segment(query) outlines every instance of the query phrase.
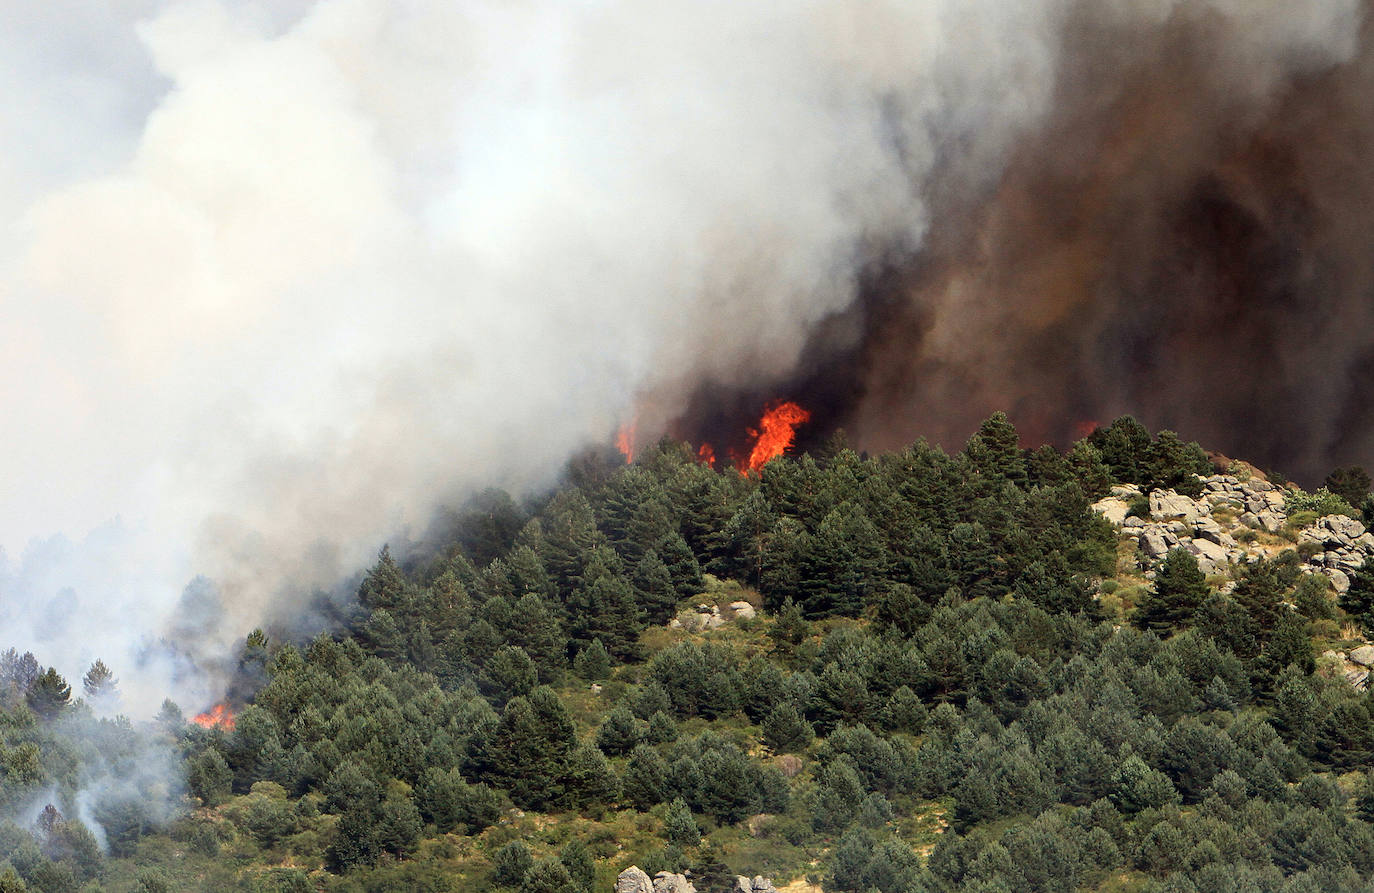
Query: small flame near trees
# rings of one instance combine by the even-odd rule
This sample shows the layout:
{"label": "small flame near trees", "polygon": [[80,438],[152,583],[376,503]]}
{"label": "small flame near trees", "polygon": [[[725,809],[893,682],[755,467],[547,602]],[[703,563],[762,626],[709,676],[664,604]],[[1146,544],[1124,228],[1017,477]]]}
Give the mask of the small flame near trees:
{"label": "small flame near trees", "polygon": [[767,462],[783,454],[794,442],[797,427],[810,419],[810,412],[794,402],[786,401],[766,409],[760,422],[759,429],[749,431],[756,439],[746,466],[740,468],[741,473],[760,471]]}
{"label": "small flame near trees", "polygon": [[632,422],[623,425],[619,428],[616,438],[617,447],[624,456],[627,464],[634,462],[636,442],[636,424]]}
{"label": "small flame near trees", "polygon": [[[807,422],[812,414],[794,401],[784,401],[766,407],[757,427],[747,429],[752,442],[747,460],[740,460],[732,450],[726,453],[741,475],[759,471],[772,459],[784,454],[794,444],[797,427]],[[616,435],[616,446],[628,463],[633,463],[636,453],[636,422],[622,424]],[[717,455],[712,444],[703,442],[697,449],[698,462],[713,468],[717,466]]]}
{"label": "small flame near trees", "polygon": [[192,718],[192,722],[203,728],[219,728],[231,732],[235,727],[235,716],[226,704],[221,703],[216,705],[208,711],[198,714]]}

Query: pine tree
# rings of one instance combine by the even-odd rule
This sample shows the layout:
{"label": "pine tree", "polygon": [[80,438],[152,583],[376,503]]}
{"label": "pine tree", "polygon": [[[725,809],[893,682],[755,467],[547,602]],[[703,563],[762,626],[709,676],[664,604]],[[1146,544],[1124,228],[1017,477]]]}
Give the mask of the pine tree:
{"label": "pine tree", "polygon": [[1106,428],[1097,428],[1087,439],[1089,444],[1096,448],[1116,481],[1143,484],[1147,482],[1151,457],[1152,441],[1149,431],[1131,416],[1123,416],[1116,419]]}
{"label": "pine tree", "polygon": [[772,639],[780,650],[787,654],[809,635],[810,627],[799,608],[789,595],[782,603],[777,612],[774,622],[767,632]]}
{"label": "pine tree", "polygon": [[701,840],[700,831],[690,809],[681,797],[675,799],[669,804],[664,821],[664,838],[670,842],[679,846],[697,846]]}
{"label": "pine tree", "polygon": [[370,569],[360,587],[358,594],[359,603],[369,610],[380,608],[395,608],[403,602],[406,585],[404,574],[392,557],[388,546],[384,546],[380,552],[377,564]]}
{"label": "pine tree", "polygon": [[514,840],[501,847],[494,855],[492,880],[496,885],[516,888],[520,887],[533,866],[533,858],[527,845],[519,840]]}
{"label": "pine tree", "polygon": [[568,884],[555,889],[554,893],[563,893],[567,890],[571,890],[575,893],[592,893],[595,882],[595,865],[593,857],[587,846],[577,839],[572,839],[559,851],[559,860],[568,872]]}
{"label": "pine tree", "polygon": [[482,691],[497,706],[503,705],[513,697],[527,695],[538,683],[538,675],[534,664],[524,649],[517,646],[504,646],[497,651],[482,669],[479,679],[479,685]]}
{"label": "pine tree", "polygon": [[973,472],[992,489],[986,492],[995,492],[995,487],[1003,483],[1009,483],[1023,489],[1029,485],[1024,452],[1020,445],[1018,432],[1005,413],[998,411],[983,422],[978,431],[969,439],[964,455]]}
{"label": "pine tree", "polygon": [[52,720],[62,713],[70,703],[71,688],[63,677],[52,668],[48,668],[33,681],[25,695],[29,707],[42,719]]}
{"label": "pine tree", "polygon": [[572,618],[572,638],[587,642],[599,638],[611,654],[621,660],[631,660],[638,655],[638,636],[643,627],[643,619],[635,600],[634,589],[620,574],[602,575],[578,588],[569,599],[569,607]]}
{"label": "pine tree", "polygon": [[780,703],[764,719],[762,724],[763,740],[776,752],[803,751],[814,738],[814,731],[809,723],[800,715],[795,706],[789,703]]}
{"label": "pine tree", "polygon": [[700,593],[704,585],[700,565],[685,540],[678,531],[672,531],[657,543],[655,547],[661,559],[667,567],[675,589],[679,598],[688,598]]}
{"label": "pine tree", "polygon": [[660,625],[667,622],[673,615],[680,597],[668,568],[654,548],[645,552],[635,566],[632,581],[637,599],[645,614],[646,621],[651,625]]}
{"label": "pine tree", "polygon": [[566,666],[567,638],[559,622],[542,597],[532,592],[526,594],[517,601],[513,609],[510,622],[506,629],[508,643],[521,648],[528,654],[537,670],[540,683],[551,684],[560,678]]}
{"label": "pine tree", "polygon": [[641,720],[636,719],[628,707],[622,704],[612,709],[598,729],[595,740],[597,745],[603,752],[615,756],[627,753],[634,749],[644,737],[646,724]]}
{"label": "pine tree", "polygon": [[1162,633],[1166,633],[1190,624],[1210,591],[1194,556],[1179,547],[1170,551],[1158,571],[1153,588],[1137,606],[1134,621],[1136,626]]}
{"label": "pine tree", "polygon": [[1347,467],[1338,467],[1328,474],[1323,483],[1324,487],[1352,506],[1359,507],[1366,501],[1374,484],[1368,472],[1358,464]]}
{"label": "pine tree", "polygon": [[623,782],[623,793],[627,801],[640,811],[645,811],[664,800],[668,792],[668,765],[656,749],[641,743],[632,752],[626,767]]}
{"label": "pine tree", "polygon": [[611,669],[611,657],[599,637],[579,650],[574,660],[574,672],[584,680],[592,681],[603,680],[609,678]]}
{"label": "pine tree", "polygon": [[1184,443],[1174,432],[1165,430],[1158,433],[1156,441],[1150,447],[1147,469],[1149,489],[1166,488],[1194,498],[1202,494],[1202,485],[1197,476],[1210,473],[1211,465],[1205,452],[1197,443]]}
{"label": "pine tree", "polygon": [[118,680],[114,678],[113,674],[101,659],[97,659],[91,666],[83,678],[83,687],[87,697],[93,700],[113,700],[117,695]]}
{"label": "pine tree", "polygon": [[519,887],[520,893],[567,893],[574,888],[574,880],[567,867],[561,860],[547,859],[533,864],[526,873]]}
{"label": "pine tree", "polygon": [[1350,575],[1350,587],[1338,599],[1339,606],[1356,621],[1367,634],[1374,634],[1374,572],[1364,567]]}
{"label": "pine tree", "polygon": [[602,751],[595,744],[585,743],[573,749],[568,760],[564,783],[568,804],[578,809],[599,814],[601,809],[619,799],[621,792],[620,781]]}

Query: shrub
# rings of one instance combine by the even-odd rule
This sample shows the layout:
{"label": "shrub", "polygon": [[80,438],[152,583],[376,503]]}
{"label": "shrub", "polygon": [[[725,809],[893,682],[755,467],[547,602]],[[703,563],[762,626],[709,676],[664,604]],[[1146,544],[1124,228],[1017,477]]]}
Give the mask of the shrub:
{"label": "shrub", "polygon": [[1359,512],[1346,501],[1323,486],[1312,493],[1295,492],[1289,494],[1285,501],[1285,509],[1292,521],[1294,515],[1305,512],[1315,512],[1316,517],[1339,514],[1354,518],[1359,516]]}

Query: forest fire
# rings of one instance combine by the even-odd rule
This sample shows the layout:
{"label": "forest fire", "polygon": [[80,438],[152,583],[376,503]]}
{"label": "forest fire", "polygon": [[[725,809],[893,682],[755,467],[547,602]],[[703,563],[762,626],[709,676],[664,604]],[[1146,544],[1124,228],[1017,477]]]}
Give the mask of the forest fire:
{"label": "forest fire", "polygon": [[627,464],[632,463],[634,459],[636,440],[636,423],[631,422],[621,426],[617,432],[616,441],[617,447],[624,456]]}
{"label": "forest fire", "polygon": [[741,473],[761,470],[768,461],[781,455],[794,443],[796,427],[810,420],[810,412],[794,402],[787,401],[765,410],[758,432],[751,430],[751,435],[757,438],[750,454],[747,465],[741,468]]}
{"label": "forest fire", "polygon": [[[697,443],[696,456],[698,462],[712,468],[733,467],[742,475],[760,471],[769,461],[784,454],[796,442],[796,428],[812,419],[811,411],[792,401],[779,401],[765,407],[756,427],[746,427],[737,423],[713,430],[715,434],[729,435],[731,427],[737,433],[727,438],[742,442],[738,451],[735,446],[727,445],[722,456],[718,457],[715,437],[710,441],[698,438],[679,429],[676,435]],[[634,421],[622,425],[617,431],[615,439],[616,447],[627,463],[632,464],[637,456],[637,426]],[[701,430],[698,435],[708,432]]]}
{"label": "forest fire", "polygon": [[199,713],[191,721],[202,728],[218,728],[231,732],[235,727],[235,717],[232,711],[225,703],[215,705],[210,711]]}

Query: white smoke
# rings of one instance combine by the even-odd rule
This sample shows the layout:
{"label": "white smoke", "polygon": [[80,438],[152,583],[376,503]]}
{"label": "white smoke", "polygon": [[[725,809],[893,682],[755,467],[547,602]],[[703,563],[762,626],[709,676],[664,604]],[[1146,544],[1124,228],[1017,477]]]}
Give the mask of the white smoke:
{"label": "white smoke", "polygon": [[[80,15],[17,2],[23,25],[0,37],[7,114],[0,169],[0,275],[0,411],[10,424],[0,447],[0,543],[19,557],[0,582],[0,615],[11,638],[71,675],[99,655],[122,677],[127,708],[149,713],[168,689],[205,697],[164,663],[133,664],[141,646],[167,628],[183,585],[197,572],[219,582],[228,617],[196,647],[213,651],[252,627],[287,582],[301,591],[364,565],[386,538],[478,483],[522,487],[546,481],[573,448],[605,438],[647,392],[666,416],[687,381],[759,379],[787,373],[812,325],[852,301],[854,264],[874,240],[919,245],[930,225],[926,193],[993,182],[1014,139],[1042,117],[1054,93],[1058,40],[1071,0],[838,0],[782,3],[526,0],[491,2],[146,2]],[[1185,7],[1234,21],[1235,51],[1272,63],[1339,56],[1356,0],[1292,4],[1115,0],[1101,12],[1152,23]],[[47,622],[56,597],[67,623]]]}

